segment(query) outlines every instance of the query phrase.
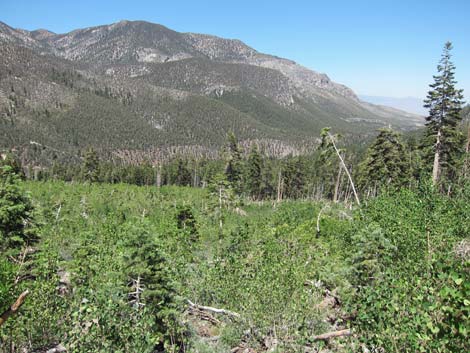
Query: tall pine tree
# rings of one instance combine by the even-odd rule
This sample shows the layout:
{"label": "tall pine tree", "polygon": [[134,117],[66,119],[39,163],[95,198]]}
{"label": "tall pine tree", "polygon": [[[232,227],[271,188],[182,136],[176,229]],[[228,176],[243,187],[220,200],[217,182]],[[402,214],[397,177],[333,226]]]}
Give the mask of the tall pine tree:
{"label": "tall pine tree", "polygon": [[225,174],[228,180],[231,184],[236,192],[239,194],[241,193],[241,184],[243,172],[242,157],[242,153],[238,144],[238,142],[234,133],[230,132],[227,136],[226,154],[226,158],[227,162],[225,169]]}
{"label": "tall pine tree", "polygon": [[263,162],[261,154],[259,153],[257,145],[253,144],[250,151],[247,162],[247,173],[246,184],[248,192],[253,199],[258,200],[262,197],[262,176]]}
{"label": "tall pine tree", "polygon": [[399,134],[388,127],[379,130],[379,134],[369,148],[367,152],[365,160],[359,165],[360,183],[363,189],[368,189],[368,194],[375,194],[380,187],[388,185],[398,187],[406,184],[409,179],[409,164],[406,157],[407,152]]}
{"label": "tall pine tree", "polygon": [[431,89],[428,93],[424,107],[429,109],[429,114],[426,118],[426,131],[423,143],[425,154],[425,159],[430,166],[432,162],[432,178],[433,184],[437,184],[441,178],[450,181],[455,178],[456,167],[456,163],[462,151],[462,134],[459,128],[459,124],[461,120],[461,112],[463,101],[462,90],[454,88],[456,84],[455,75],[455,67],[451,60],[452,43],[447,42],[444,47],[443,53],[440,61],[437,67],[438,74],[434,76],[434,83],[430,84]]}

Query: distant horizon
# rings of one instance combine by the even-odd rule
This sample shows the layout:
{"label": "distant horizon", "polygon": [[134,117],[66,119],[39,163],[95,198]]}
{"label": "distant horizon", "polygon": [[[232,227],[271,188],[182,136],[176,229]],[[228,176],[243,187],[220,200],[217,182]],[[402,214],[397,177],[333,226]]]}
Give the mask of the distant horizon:
{"label": "distant horizon", "polygon": [[417,114],[423,116],[427,115],[428,110],[424,108],[424,98],[414,97],[411,96],[405,97],[377,96],[371,95],[358,94],[359,99],[373,104],[382,105],[405,111],[410,113]]}
{"label": "distant horizon", "polygon": [[326,4],[322,2],[291,1],[287,8],[284,2],[272,1],[252,2],[241,0],[235,4],[222,4],[213,0],[198,4],[188,1],[179,1],[171,4],[158,1],[134,1],[131,5],[123,0],[94,2],[86,0],[76,3],[64,3],[56,0],[34,1],[17,0],[0,4],[0,20],[11,27],[29,30],[45,29],[60,34],[78,29],[109,24],[125,20],[157,23],[175,31],[202,33],[230,39],[238,39],[260,52],[290,59],[312,70],[326,74],[334,81],[350,87],[356,94],[383,97],[403,98],[408,97],[424,98],[433,80],[444,43],[448,40],[454,43],[453,60],[456,66],[457,87],[464,89],[465,98],[470,94],[470,59],[470,21],[465,17],[470,11],[470,2],[463,0],[449,0],[443,8],[441,1],[434,0],[409,2],[402,0],[381,5],[373,1],[334,1]]}

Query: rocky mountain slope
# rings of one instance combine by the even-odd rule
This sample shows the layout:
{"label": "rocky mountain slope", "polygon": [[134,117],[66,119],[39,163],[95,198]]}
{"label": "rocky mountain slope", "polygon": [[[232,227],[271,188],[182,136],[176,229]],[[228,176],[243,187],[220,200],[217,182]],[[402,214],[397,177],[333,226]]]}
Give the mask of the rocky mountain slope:
{"label": "rocky mountain slope", "polygon": [[154,161],[173,153],[214,154],[223,142],[227,131],[232,130],[243,140],[260,142],[272,154],[297,153],[314,144],[321,127],[328,126],[350,136],[352,140],[373,134],[377,128],[388,124],[400,129],[412,129],[422,122],[420,116],[361,102],[351,89],[331,81],[327,75],[315,72],[288,60],[261,53],[239,41],[200,34],[175,32],[160,25],[139,21],[122,21],[115,24],[76,30],[66,34],[56,34],[46,30],[26,31],[0,23],[0,146],[31,150],[31,146],[46,146],[71,155],[91,144],[104,154],[124,156],[131,162],[147,159]]}

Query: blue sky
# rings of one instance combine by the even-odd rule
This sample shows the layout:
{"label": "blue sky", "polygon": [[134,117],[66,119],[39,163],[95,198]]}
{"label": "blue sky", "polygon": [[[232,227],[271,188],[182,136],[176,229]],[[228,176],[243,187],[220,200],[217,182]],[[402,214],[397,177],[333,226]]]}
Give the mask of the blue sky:
{"label": "blue sky", "polygon": [[360,94],[401,97],[408,96],[424,97],[432,80],[444,43],[447,39],[454,43],[453,60],[457,67],[456,77],[466,97],[470,97],[470,0],[432,0],[318,1],[314,0],[266,1],[247,0],[227,1],[221,0],[198,1],[156,0],[112,1],[94,0],[66,1],[40,0],[30,1],[18,0],[12,1],[0,0],[0,20],[14,27],[28,29],[46,28],[60,34],[78,28],[115,22],[122,19],[143,20],[159,23],[177,31],[205,33],[241,40],[260,51],[291,59],[314,70],[326,73],[334,80],[347,85]]}

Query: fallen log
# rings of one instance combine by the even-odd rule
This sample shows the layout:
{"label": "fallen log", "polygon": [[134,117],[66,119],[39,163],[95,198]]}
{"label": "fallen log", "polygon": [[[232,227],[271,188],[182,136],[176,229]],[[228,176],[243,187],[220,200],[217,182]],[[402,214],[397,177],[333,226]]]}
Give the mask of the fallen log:
{"label": "fallen log", "polygon": [[316,336],[313,337],[314,342],[315,341],[322,340],[327,340],[331,338],[342,337],[353,335],[350,329],[345,329],[343,330],[335,331],[326,333]]}
{"label": "fallen log", "polygon": [[23,304],[27,295],[29,294],[29,290],[26,290],[18,297],[14,304],[12,304],[10,308],[9,308],[1,314],[0,319],[0,326],[2,326],[7,319],[12,315],[16,313]]}
{"label": "fallen log", "polygon": [[187,300],[187,301],[190,306],[190,307],[195,308],[199,310],[212,312],[222,314],[233,317],[240,318],[240,314],[233,312],[229,310],[216,308],[212,307],[199,305],[194,303],[188,299]]}

